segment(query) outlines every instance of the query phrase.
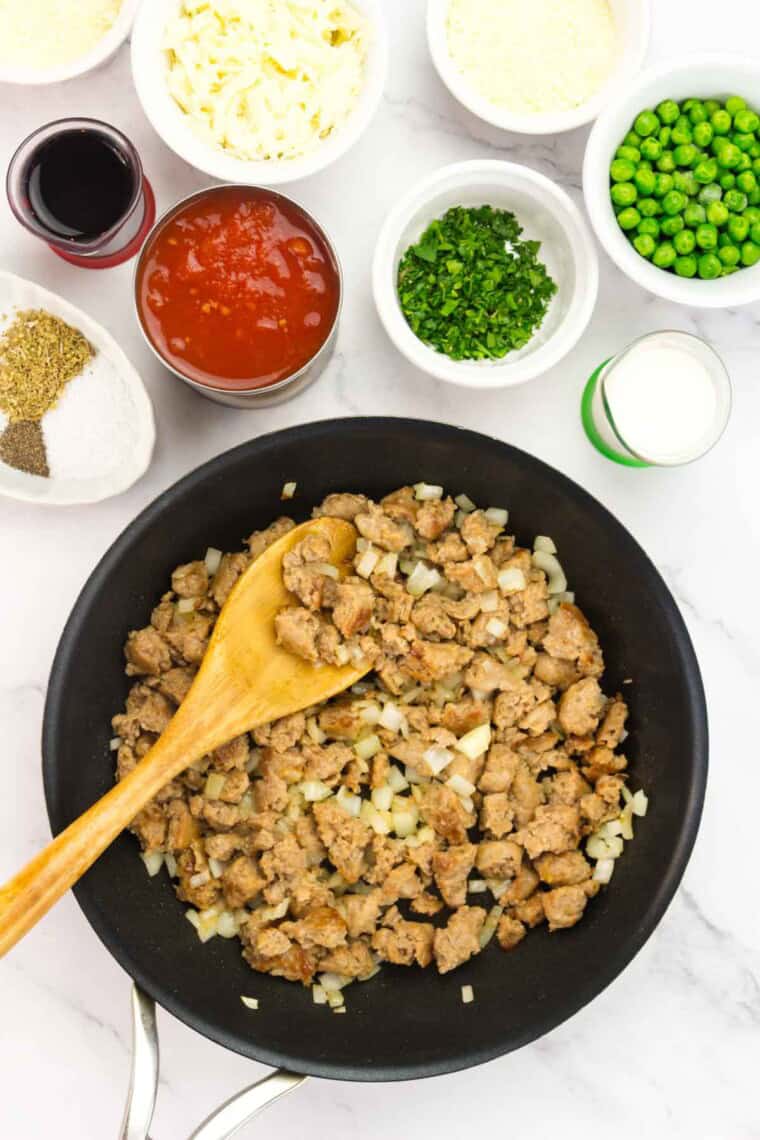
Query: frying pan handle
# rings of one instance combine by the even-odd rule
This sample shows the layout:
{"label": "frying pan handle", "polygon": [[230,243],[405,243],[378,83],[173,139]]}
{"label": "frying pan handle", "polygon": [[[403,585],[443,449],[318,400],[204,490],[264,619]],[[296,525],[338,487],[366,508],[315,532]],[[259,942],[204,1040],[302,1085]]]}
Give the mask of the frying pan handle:
{"label": "frying pan handle", "polygon": [[[119,1140],[150,1140],[148,1133],[154,1112],[159,1074],[159,1047],[154,1002],[134,984],[132,994],[133,1044],[132,1068],[127,1102]],[[189,1140],[228,1140],[261,1111],[277,1099],[300,1086],[306,1077],[282,1070],[275,1072],[232,1098],[210,1116],[192,1134]]]}

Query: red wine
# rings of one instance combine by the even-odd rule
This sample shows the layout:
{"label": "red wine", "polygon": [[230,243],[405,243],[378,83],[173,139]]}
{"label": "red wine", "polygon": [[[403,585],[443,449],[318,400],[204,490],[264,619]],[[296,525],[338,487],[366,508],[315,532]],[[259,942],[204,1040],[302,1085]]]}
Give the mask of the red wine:
{"label": "red wine", "polygon": [[28,167],[27,192],[31,208],[38,222],[54,237],[77,241],[90,241],[106,233],[125,216],[132,202],[136,188],[134,171],[129,161],[106,136],[93,129],[67,130],[43,143],[33,154]]}

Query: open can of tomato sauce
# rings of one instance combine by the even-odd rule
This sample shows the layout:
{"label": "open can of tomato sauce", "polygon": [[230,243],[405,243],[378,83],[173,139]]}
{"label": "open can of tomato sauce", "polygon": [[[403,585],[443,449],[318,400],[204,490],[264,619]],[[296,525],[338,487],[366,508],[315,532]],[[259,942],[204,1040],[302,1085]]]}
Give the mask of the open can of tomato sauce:
{"label": "open can of tomato sauce", "polygon": [[276,404],[296,395],[319,376],[330,359],[336,342],[343,290],[342,270],[334,247],[321,225],[294,200],[268,189],[237,185],[219,185],[196,193],[176,204],[156,224],[145,243],[135,273],[135,298],[139,324],[151,349],[174,374],[207,398],[232,406],[247,408]]}

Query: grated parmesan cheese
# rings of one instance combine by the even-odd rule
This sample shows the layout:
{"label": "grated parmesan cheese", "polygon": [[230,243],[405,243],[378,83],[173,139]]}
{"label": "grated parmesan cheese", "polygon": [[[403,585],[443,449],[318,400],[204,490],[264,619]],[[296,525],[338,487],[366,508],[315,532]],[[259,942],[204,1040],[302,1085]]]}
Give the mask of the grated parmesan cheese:
{"label": "grated parmesan cheese", "polygon": [[509,111],[526,114],[572,110],[584,104],[597,93],[612,73],[618,49],[616,29],[608,0],[450,0],[447,28],[449,49],[452,60],[467,81],[488,101]]}
{"label": "grated parmesan cheese", "polygon": [[45,71],[73,62],[91,52],[113,25],[122,6],[121,0],[52,0],[0,0],[0,66]]}
{"label": "grated parmesan cheese", "polygon": [[246,162],[297,158],[312,150],[346,122],[358,100],[363,83],[367,53],[367,26],[357,8],[344,0],[182,0],[179,15],[168,23],[164,43],[168,60],[167,82],[171,95],[188,117],[195,133],[206,142]]}

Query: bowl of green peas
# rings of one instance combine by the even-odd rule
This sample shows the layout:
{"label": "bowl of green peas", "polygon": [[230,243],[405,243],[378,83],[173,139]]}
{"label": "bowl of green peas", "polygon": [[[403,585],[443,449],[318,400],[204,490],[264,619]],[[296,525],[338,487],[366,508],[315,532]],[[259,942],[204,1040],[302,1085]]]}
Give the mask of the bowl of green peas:
{"label": "bowl of green peas", "polygon": [[603,247],[620,269],[648,291],[679,304],[708,307],[736,306],[760,300],[760,69],[755,61],[726,55],[694,57],[646,72],[604,110],[591,132],[584,162],[584,191],[591,222]]}

